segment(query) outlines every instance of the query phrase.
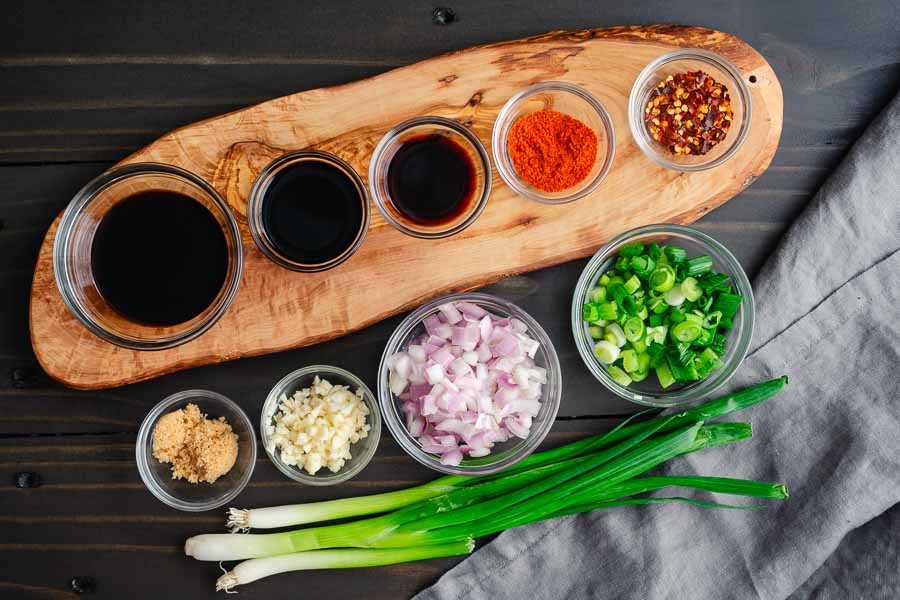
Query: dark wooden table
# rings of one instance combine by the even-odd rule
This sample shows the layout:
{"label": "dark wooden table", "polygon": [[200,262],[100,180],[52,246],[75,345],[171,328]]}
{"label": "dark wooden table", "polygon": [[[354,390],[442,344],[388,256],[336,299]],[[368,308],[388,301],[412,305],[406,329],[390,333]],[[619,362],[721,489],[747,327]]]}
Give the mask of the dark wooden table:
{"label": "dark wooden table", "polygon": [[[733,250],[751,275],[757,273],[778,239],[870,119],[897,90],[900,79],[900,22],[896,2],[885,0],[862,7],[806,0],[789,3],[732,1],[709,2],[489,2],[450,0],[456,19],[447,26],[434,23],[431,4],[411,2],[122,2],[9,3],[0,26],[0,530],[0,598],[72,598],[69,581],[76,576],[93,577],[96,598],[210,597],[219,567],[183,558],[181,546],[188,535],[221,529],[222,511],[191,515],[165,507],[144,489],[134,463],[136,428],[151,406],[174,391],[196,387],[214,389],[238,401],[255,420],[268,387],[287,371],[311,363],[335,364],[353,371],[373,385],[380,352],[399,318],[393,318],[361,332],[310,348],[192,370],[124,388],[83,393],[63,388],[44,375],[30,352],[27,301],[35,254],[47,226],[80,186],[109,166],[172,128],[283,94],[352,81],[451,50],[558,29],[666,22],[702,25],[729,31],[754,45],[773,65],[784,87],[785,123],[780,149],[769,171],[752,187],[698,224]],[[607,429],[634,408],[603,391],[579,360],[567,325],[570,294],[584,260],[501,281],[489,290],[519,303],[546,327],[560,352],[565,388],[560,416],[547,444]],[[324,597],[403,598],[429,585],[457,561],[449,559],[383,568],[287,575],[259,582],[241,592],[251,598]],[[355,480],[332,489],[301,487],[283,478],[261,454],[252,482],[239,499],[240,505],[259,506],[394,490],[434,476],[405,456],[386,431],[374,462]],[[16,489],[13,474],[33,470],[43,481],[36,489]]]}

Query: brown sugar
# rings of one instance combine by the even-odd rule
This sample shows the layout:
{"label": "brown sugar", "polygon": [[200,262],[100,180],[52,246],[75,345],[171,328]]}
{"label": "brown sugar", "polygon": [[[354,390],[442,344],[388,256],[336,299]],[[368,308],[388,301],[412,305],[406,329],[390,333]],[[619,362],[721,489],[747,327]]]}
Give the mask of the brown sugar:
{"label": "brown sugar", "polygon": [[236,461],[238,450],[238,437],[224,418],[210,419],[194,404],[189,404],[184,408],[168,413],[160,418],[153,430],[153,456],[161,462],[172,464],[172,479],[184,479],[191,483],[205,482],[212,483],[231,469]]}

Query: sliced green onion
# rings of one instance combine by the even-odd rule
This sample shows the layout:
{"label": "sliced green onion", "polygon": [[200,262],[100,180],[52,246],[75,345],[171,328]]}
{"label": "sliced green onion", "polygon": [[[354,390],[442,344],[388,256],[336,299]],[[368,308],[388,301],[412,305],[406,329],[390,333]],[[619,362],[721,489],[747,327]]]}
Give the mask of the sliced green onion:
{"label": "sliced green onion", "polygon": [[621,356],[623,369],[629,374],[638,370],[638,364],[637,353],[633,349],[630,349],[622,351]]}
{"label": "sliced green onion", "polygon": [[620,352],[619,346],[607,340],[600,340],[594,344],[594,355],[602,364],[610,364],[619,358]]}
{"label": "sliced green onion", "polygon": [[589,291],[589,297],[592,303],[600,303],[606,300],[607,294],[607,288],[604,286],[596,286]]}
{"label": "sliced green onion", "polygon": [[709,313],[704,317],[703,322],[703,327],[708,329],[712,329],[718,326],[723,316],[722,311],[714,311]]}
{"label": "sliced green onion", "polygon": [[636,275],[632,275],[624,284],[624,289],[630,294],[634,294],[641,286],[640,280]]}
{"label": "sliced green onion", "polygon": [[679,365],[687,365],[692,362],[697,353],[691,350],[688,344],[681,342],[676,342],[674,347],[670,348],[670,355],[673,356]]}
{"label": "sliced green onion", "polygon": [[699,337],[692,342],[694,346],[704,347],[708,347],[712,343],[715,331],[714,329],[702,328]]}
{"label": "sliced green onion", "polygon": [[692,301],[692,302],[698,300],[703,294],[703,290],[699,285],[698,280],[693,277],[687,277],[681,284],[681,291],[687,300]]}
{"label": "sliced green onion", "polygon": [[600,319],[599,307],[595,304],[584,304],[582,308],[582,319],[585,321],[592,322]]}
{"label": "sliced green onion", "polygon": [[651,242],[647,247],[647,255],[655,261],[658,261],[662,252],[660,247],[657,242]]}
{"label": "sliced green onion", "polygon": [[645,336],[643,336],[639,339],[635,340],[631,342],[632,348],[639,354],[646,352],[647,348],[647,340]]}
{"label": "sliced green onion", "polygon": [[670,324],[676,324],[681,322],[685,320],[685,316],[683,312],[677,308],[673,306],[669,311],[668,315]]}
{"label": "sliced green onion", "polygon": [[687,364],[679,364],[679,361],[671,355],[668,355],[668,366],[672,375],[676,381],[693,381],[699,379],[699,375],[692,361]]}
{"label": "sliced green onion", "polygon": [[648,327],[646,330],[646,334],[647,338],[650,342],[662,345],[665,344],[666,336],[668,332],[668,327],[664,325],[653,327]]}
{"label": "sliced green onion", "polygon": [[673,306],[681,306],[684,302],[686,298],[680,287],[673,287],[667,291],[665,300],[668,305]]}
{"label": "sliced green onion", "polygon": [[625,323],[623,329],[624,336],[628,341],[633,342],[641,339],[645,332],[644,320],[637,316],[628,319]]}
{"label": "sliced green onion", "polygon": [[607,274],[603,274],[598,281],[599,286],[607,287],[610,282],[610,276]]}
{"label": "sliced green onion", "polygon": [[711,271],[712,265],[712,258],[707,255],[702,255],[690,259],[685,262],[685,272],[687,277],[694,277],[705,274]]}
{"label": "sliced green onion", "polygon": [[613,380],[618,384],[623,387],[627,387],[631,384],[633,380],[628,375],[625,371],[618,367],[614,366],[609,366],[607,369],[608,373]]}
{"label": "sliced green onion", "polygon": [[650,256],[639,256],[632,259],[632,267],[634,271],[639,277],[648,278],[657,265],[655,259]]}
{"label": "sliced green onion", "polygon": [[676,340],[680,342],[690,343],[697,339],[701,335],[702,327],[698,323],[688,320],[686,320],[673,326],[671,330],[671,336]]}
{"label": "sliced green onion", "polygon": [[627,257],[631,257],[640,255],[644,249],[644,244],[640,242],[631,242],[625,244],[619,248],[619,255]]}
{"label": "sliced green onion", "polygon": [[605,333],[604,328],[600,326],[596,325],[589,325],[588,329],[590,337],[597,340],[602,339]]}
{"label": "sliced green onion", "polygon": [[715,292],[729,291],[731,287],[731,280],[730,276],[720,273],[710,273],[699,279],[699,284],[706,294],[711,294]]}
{"label": "sliced green onion", "polygon": [[657,266],[650,276],[649,281],[649,285],[652,290],[659,292],[666,292],[673,288],[675,281],[675,271],[668,265],[663,264]]}
{"label": "sliced green onion", "polygon": [[676,246],[665,246],[663,250],[670,264],[678,264],[684,262],[686,258],[686,252],[684,248]]}
{"label": "sliced green onion", "polygon": [[667,363],[663,362],[654,369],[660,386],[664,389],[668,388],[676,382]]}
{"label": "sliced green onion", "polygon": [[630,267],[630,258],[626,256],[620,255],[617,259],[614,265],[614,269],[622,273],[624,273],[628,271]]}
{"label": "sliced green onion", "polygon": [[723,316],[718,326],[725,330],[729,330],[733,327],[733,322],[731,317]]}
{"label": "sliced green onion", "polygon": [[613,302],[606,302],[595,305],[597,309],[597,318],[589,320],[593,322],[600,320],[606,320],[608,321],[617,319],[618,311],[617,305]]}
{"label": "sliced green onion", "polygon": [[663,297],[657,297],[650,300],[649,306],[653,313],[657,315],[664,313],[668,309],[668,305],[665,301],[664,295]]}
{"label": "sliced green onion", "polygon": [[663,325],[662,314],[654,314],[649,316],[648,323],[648,327],[657,327]]}
{"label": "sliced green onion", "polygon": [[626,344],[627,338],[622,327],[618,323],[614,323],[606,326],[606,331],[607,335],[612,335],[614,339],[614,343],[620,348]]}
{"label": "sliced green onion", "polygon": [[641,305],[637,313],[637,317],[639,317],[642,321],[647,319],[649,315],[649,313],[646,306]]}
{"label": "sliced green onion", "polygon": [[712,306],[713,311],[718,311],[722,313],[723,317],[734,317],[740,307],[743,297],[740,295],[723,292],[718,295]]}

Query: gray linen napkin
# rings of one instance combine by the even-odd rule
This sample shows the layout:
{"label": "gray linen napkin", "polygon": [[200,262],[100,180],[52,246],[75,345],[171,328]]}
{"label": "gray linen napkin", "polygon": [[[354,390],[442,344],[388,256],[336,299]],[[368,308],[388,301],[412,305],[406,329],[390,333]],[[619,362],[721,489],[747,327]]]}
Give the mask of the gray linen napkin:
{"label": "gray linen napkin", "polygon": [[[786,482],[793,496],[787,501],[772,501],[767,509],[748,512],[703,509],[677,504],[617,508],[553,520],[505,532],[417,596],[418,600],[456,599],[669,598],[787,598],[815,573],[821,580],[829,577],[827,561],[846,535],[900,502],[900,400],[895,379],[900,362],[900,169],[900,95],[868,129],[793,226],[755,282],[758,316],[752,351],[729,387],[733,389],[788,373],[791,383],[776,399],[734,417],[752,420],[755,434],[751,440],[674,460],[666,469],[669,473],[718,475]],[[895,558],[893,576],[865,589],[868,597],[899,597]],[[847,537],[858,549],[879,532],[869,528]],[[845,598],[858,597],[844,586]]]}

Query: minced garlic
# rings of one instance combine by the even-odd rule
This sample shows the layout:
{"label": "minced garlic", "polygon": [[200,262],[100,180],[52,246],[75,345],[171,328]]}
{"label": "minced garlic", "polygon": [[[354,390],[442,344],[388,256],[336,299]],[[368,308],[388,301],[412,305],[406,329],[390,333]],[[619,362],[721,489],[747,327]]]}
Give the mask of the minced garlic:
{"label": "minced garlic", "polygon": [[238,452],[238,437],[224,418],[208,419],[195,404],[188,404],[185,408],[173,411],[161,417],[157,422],[153,431],[153,456],[162,463],[171,463],[172,479],[184,479],[191,483],[205,482],[212,483],[231,469],[235,463]]}
{"label": "minced garlic", "polygon": [[280,396],[276,406],[268,416],[270,420],[267,432],[269,437],[269,452],[279,449],[282,462],[305,470],[312,476],[324,466],[336,474],[351,457],[350,445],[368,436],[370,425],[366,422],[369,409],[363,399],[362,389],[358,389],[354,393],[345,385],[334,385],[317,376],[310,387],[298,390],[289,399],[284,393]]}

